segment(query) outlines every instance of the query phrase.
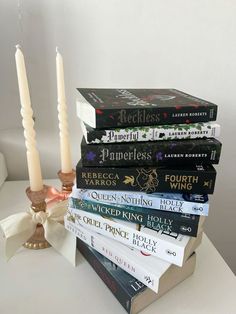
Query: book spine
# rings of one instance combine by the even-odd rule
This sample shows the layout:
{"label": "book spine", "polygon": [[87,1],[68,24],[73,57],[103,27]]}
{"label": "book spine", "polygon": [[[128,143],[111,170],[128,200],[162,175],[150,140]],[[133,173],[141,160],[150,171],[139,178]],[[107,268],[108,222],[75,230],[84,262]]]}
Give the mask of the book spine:
{"label": "book spine", "polygon": [[172,193],[171,194],[165,193],[166,194],[152,193],[152,194],[133,192],[118,191],[100,190],[89,190],[75,189],[72,194],[72,197],[83,199],[81,200],[93,201],[101,203],[114,204],[128,206],[134,206],[147,208],[155,210],[160,210],[164,211],[177,213],[197,215],[208,216],[209,206],[208,199],[207,195],[176,194]]}
{"label": "book spine", "polygon": [[147,208],[124,206],[117,206],[113,204],[98,203],[96,202],[83,200],[70,197],[69,200],[69,207],[76,209],[78,209],[92,213],[101,215],[134,223],[143,225],[151,229],[156,230],[160,230],[168,232],[173,232],[186,235],[195,237],[198,233],[199,216],[193,215],[185,215],[173,213],[168,213],[161,211],[156,210],[152,210]]}
{"label": "book spine", "polygon": [[74,234],[81,240],[88,245],[105,257],[121,268],[137,279],[155,292],[158,293],[159,279],[157,277],[142,267],[137,264],[130,256],[123,256],[117,249],[112,248],[112,244],[102,241],[101,237],[97,238],[96,234],[78,225],[74,226],[69,222],[65,220],[66,228]]}
{"label": "book spine", "polygon": [[[134,229],[126,225],[104,218],[101,216],[90,213],[77,209],[69,208],[68,211],[67,221],[73,226],[80,225],[90,230],[98,233],[113,239],[130,246],[143,252],[147,254],[153,255],[158,257],[166,261],[179,266],[182,266],[184,259],[184,247],[178,245],[172,242],[169,242],[151,235],[145,233]],[[64,227],[68,228],[68,224]]]}
{"label": "book spine", "polygon": [[220,125],[213,123],[198,123],[196,124],[179,124],[173,125],[151,126],[136,127],[120,129],[108,129],[104,130],[94,129],[87,129],[86,143],[90,144],[108,143],[131,142],[139,142],[169,140],[190,139],[218,137],[220,134]]}
{"label": "book spine", "polygon": [[169,193],[167,192],[176,193],[207,194],[213,194],[216,175],[214,168],[207,170],[202,166],[197,166],[191,170],[187,170],[176,168],[145,168],[107,168],[103,167],[95,168],[83,167],[77,166],[76,172],[77,182],[77,188],[85,189],[110,190],[138,191],[147,193],[160,192]]}
{"label": "book spine", "polygon": [[120,109],[114,109],[99,110],[96,115],[96,127],[101,129],[107,127],[107,128],[120,127],[144,126],[155,125],[161,125],[193,123],[207,122],[211,121],[215,121],[217,116],[217,105],[212,105],[204,106],[199,105],[196,109],[196,106],[190,107],[173,106],[172,108],[158,108]]}
{"label": "book spine", "polygon": [[118,281],[114,279],[110,272],[109,272],[103,264],[81,240],[77,240],[77,247],[78,249],[91,266],[106,285],[126,311],[129,313],[131,312],[132,299],[130,295],[129,295]]}
{"label": "book spine", "polygon": [[141,162],[143,166],[168,165],[176,165],[197,163],[212,164],[217,164],[219,161],[221,149],[221,143],[214,139],[206,139],[202,140],[189,140],[169,141],[151,142],[145,143],[141,142],[137,143],[117,143],[112,145],[108,144],[101,144],[81,145],[82,166],[123,166],[124,164],[127,166],[138,166]]}

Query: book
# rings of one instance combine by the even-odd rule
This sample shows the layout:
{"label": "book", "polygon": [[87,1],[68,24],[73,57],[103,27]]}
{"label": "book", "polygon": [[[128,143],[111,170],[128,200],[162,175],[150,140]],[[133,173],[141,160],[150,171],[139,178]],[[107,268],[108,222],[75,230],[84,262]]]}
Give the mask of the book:
{"label": "book", "polygon": [[77,113],[78,117],[89,125],[94,128],[103,128],[131,126],[174,124],[202,122],[215,121],[217,114],[217,106],[214,104],[196,97],[187,94],[175,89],[104,89],[78,88]]}
{"label": "book", "polygon": [[69,199],[69,207],[75,209],[79,209],[88,212],[101,215],[109,218],[109,217],[117,219],[131,222],[146,226],[151,229],[157,230],[161,230],[167,232],[173,232],[190,236],[195,237],[201,232],[203,223],[206,217],[202,216],[177,213],[173,213],[145,208],[132,206],[112,204],[100,203],[94,201],[90,201],[84,200],[71,196]]}
{"label": "book", "polygon": [[171,265],[169,269],[164,273],[161,276],[159,280],[159,288],[158,293],[156,293],[147,287],[145,285],[115,264],[82,241],[78,239],[77,244],[78,249],[104,283],[126,311],[130,314],[137,314],[149,305],[160,298],[163,295],[178,284],[190,276],[194,272],[196,263],[196,253],[193,253],[181,268],[174,265]]}
{"label": "book", "polygon": [[138,142],[157,141],[170,140],[191,139],[219,137],[220,133],[220,125],[216,123],[212,122],[189,124],[162,125],[160,126],[155,125],[151,126],[144,126],[124,128],[102,129],[95,129],[81,122],[81,126],[85,140],[87,144],[114,143],[129,142]]}
{"label": "book", "polygon": [[101,203],[114,204],[140,207],[160,210],[170,212],[182,213],[199,215],[208,216],[209,208],[208,195],[188,194],[166,193],[152,193],[136,192],[118,191],[114,190],[112,191],[108,190],[78,189],[74,186],[72,192],[71,196],[75,198],[79,198],[83,200],[93,201]]}
{"label": "book", "polygon": [[160,278],[171,266],[171,264],[153,256],[144,254],[140,251],[131,248],[111,239],[93,232],[81,226],[77,226],[76,232],[78,240],[79,239],[94,249],[119,267],[141,282],[149,288],[158,294],[159,288],[159,284]]}
{"label": "book", "polygon": [[117,167],[125,165],[128,166],[139,166],[140,164],[143,166],[170,165],[203,164],[218,164],[221,150],[221,144],[217,139],[212,138],[189,140],[158,141],[148,142],[115,143],[111,144],[87,144],[84,137],[81,144],[81,157],[83,166],[108,166]]}
{"label": "book", "polygon": [[180,166],[142,167],[82,167],[81,162],[79,162],[76,167],[76,179],[77,188],[83,189],[112,190],[137,191],[149,193],[158,192],[169,193],[167,192],[176,193],[207,194],[213,194],[214,190],[216,175],[216,171],[212,165],[192,165]]}
{"label": "book", "polygon": [[69,207],[65,219],[65,228],[75,235],[77,234],[77,227],[81,226],[120,242],[133,248],[140,250],[145,254],[149,254],[160,258],[172,264],[182,266],[185,261],[201,242],[202,232],[196,238],[171,232],[160,231],[153,230],[141,225],[123,221],[119,221],[116,219],[108,219],[98,215]]}
{"label": "book", "polygon": [[150,255],[145,255],[140,252],[111,239],[105,237],[99,234],[93,232],[81,226],[77,226],[76,231],[75,231],[78,238],[101,254],[107,258],[112,262],[137,279],[158,294],[160,275],[167,271],[171,264],[167,262],[157,258]]}

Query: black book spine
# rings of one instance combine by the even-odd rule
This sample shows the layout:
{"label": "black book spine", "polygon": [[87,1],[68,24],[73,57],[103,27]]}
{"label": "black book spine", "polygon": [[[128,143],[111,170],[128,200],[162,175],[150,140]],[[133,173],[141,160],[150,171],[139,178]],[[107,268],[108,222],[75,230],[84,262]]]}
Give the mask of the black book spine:
{"label": "black book spine", "polygon": [[200,165],[201,166],[195,165],[188,168],[183,166],[183,168],[179,167],[168,168],[162,167],[150,167],[146,168],[136,167],[125,168],[99,167],[82,167],[80,163],[76,167],[77,188],[84,189],[111,190],[118,189],[116,190],[137,191],[151,193],[155,192],[172,193],[208,194],[213,194],[214,190],[216,176],[216,172],[213,166],[207,165],[206,166]]}
{"label": "black book spine", "polygon": [[125,143],[103,144],[86,144],[85,139],[82,143],[81,148],[82,162],[83,166],[112,166],[117,167],[125,165],[128,166],[137,166],[141,164],[144,166],[181,165],[190,164],[217,164],[219,161],[221,149],[221,143],[215,139],[197,139],[195,140],[177,140],[169,141]]}
{"label": "black book spine", "polygon": [[128,127],[135,126],[142,126],[159,125],[172,124],[193,123],[215,121],[217,116],[217,106],[213,104],[208,106],[204,105],[183,107],[179,106],[155,108],[142,108],[118,109],[114,108],[112,109],[96,110],[96,127],[99,128]]}
{"label": "black book spine", "polygon": [[101,203],[90,201],[78,199],[71,197],[69,199],[69,206],[73,208],[82,210],[96,214],[104,215],[107,217],[123,220],[146,226],[151,229],[158,230],[162,230],[166,232],[173,232],[194,237],[196,237],[198,233],[199,215],[192,215],[176,213],[166,212],[159,210],[154,210],[146,208],[141,207],[129,206],[117,206],[119,205]]}
{"label": "black book spine", "polygon": [[127,293],[120,283],[116,280],[106,268],[103,264],[100,259],[96,257],[96,255],[92,253],[91,249],[79,239],[77,239],[77,248],[92,267],[98,275],[103,281],[116,298],[128,313],[130,313],[131,308],[132,300],[131,296]]}

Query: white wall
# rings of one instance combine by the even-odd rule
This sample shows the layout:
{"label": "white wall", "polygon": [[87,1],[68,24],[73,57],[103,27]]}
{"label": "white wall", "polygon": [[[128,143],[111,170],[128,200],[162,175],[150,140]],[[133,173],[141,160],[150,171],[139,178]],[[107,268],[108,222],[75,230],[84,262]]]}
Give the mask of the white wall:
{"label": "white wall", "polygon": [[234,202],[235,192],[235,167],[236,153],[234,136],[236,131],[235,125],[236,117],[236,1],[230,0],[101,0],[43,0],[39,1],[21,0],[0,0],[0,104],[1,108],[0,123],[0,150],[7,156],[9,179],[18,179],[27,178],[24,142],[21,121],[19,100],[14,59],[15,44],[20,43],[25,55],[31,92],[33,109],[35,115],[38,146],[40,151],[44,178],[55,177],[59,167],[59,148],[56,102],[55,47],[58,46],[64,58],[65,76],[70,128],[74,165],[79,158],[79,146],[81,134],[75,112],[76,87],[173,87],[219,104],[219,116],[218,121],[222,126],[223,151],[218,173],[216,192],[212,199],[211,213],[206,224],[206,231],[232,268],[236,271],[236,231],[235,227],[236,213]]}

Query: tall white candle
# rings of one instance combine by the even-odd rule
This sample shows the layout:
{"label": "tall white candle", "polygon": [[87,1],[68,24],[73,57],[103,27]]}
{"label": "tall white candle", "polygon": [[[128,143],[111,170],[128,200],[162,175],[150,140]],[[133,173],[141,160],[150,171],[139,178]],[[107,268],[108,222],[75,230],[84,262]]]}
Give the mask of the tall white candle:
{"label": "tall white candle", "polygon": [[57,84],[58,106],[58,117],[59,121],[60,139],[60,143],[61,165],[61,169],[62,173],[68,173],[72,172],[72,165],[70,145],[69,141],[69,137],[67,117],[67,109],[65,93],[64,75],[63,60],[61,55],[58,51],[58,49],[56,49],[56,62],[57,80]]}
{"label": "tall white candle", "polygon": [[34,128],[33,113],[31,106],[30,96],[26,71],[24,57],[20,49],[20,45],[16,46],[16,51],[15,56],[17,73],[19,90],[21,105],[22,125],[23,123],[26,149],[29,178],[30,183],[30,187],[32,191],[39,191],[43,189],[43,183],[40,164],[39,155],[38,151],[36,147],[35,132]]}

